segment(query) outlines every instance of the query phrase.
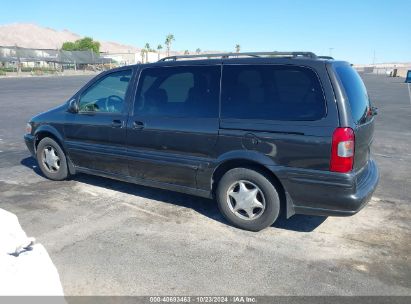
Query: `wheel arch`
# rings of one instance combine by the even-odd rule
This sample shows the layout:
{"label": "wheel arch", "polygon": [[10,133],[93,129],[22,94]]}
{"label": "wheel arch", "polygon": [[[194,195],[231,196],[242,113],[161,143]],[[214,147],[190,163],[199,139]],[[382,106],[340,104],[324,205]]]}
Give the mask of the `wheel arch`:
{"label": "wheel arch", "polygon": [[58,143],[65,154],[69,171],[70,174],[74,175],[75,173],[75,169],[73,164],[67,152],[62,135],[60,133],[55,127],[48,125],[41,125],[41,126],[37,128],[34,134],[35,138],[34,146],[35,152],[36,154],[38,145],[42,139],[48,137],[54,140]]}
{"label": "wheel arch", "polygon": [[35,150],[37,150],[37,147],[39,143],[43,138],[48,137],[52,138],[53,139],[60,145],[62,149],[66,152],[65,149],[63,142],[63,138],[60,133],[59,133],[55,127],[48,125],[40,125],[36,130],[34,136],[35,134]]}

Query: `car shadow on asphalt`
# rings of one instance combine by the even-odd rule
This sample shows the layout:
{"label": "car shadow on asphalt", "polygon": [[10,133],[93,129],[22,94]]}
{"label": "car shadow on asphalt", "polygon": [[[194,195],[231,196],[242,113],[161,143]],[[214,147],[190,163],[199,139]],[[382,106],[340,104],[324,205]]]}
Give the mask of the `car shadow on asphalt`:
{"label": "car shadow on asphalt", "polygon": [[30,156],[25,158],[20,161],[20,164],[33,170],[36,174],[40,176],[45,177],[38,166],[36,159]]}
{"label": "car shadow on asphalt", "polygon": [[[125,193],[136,196],[158,201],[165,203],[192,209],[197,212],[207,217],[226,225],[230,225],[222,216],[218,210],[217,203],[213,200],[161,189],[143,186],[92,175],[82,174],[77,174],[71,177],[71,180],[91,185]],[[281,217],[270,227],[297,232],[312,232],[326,220],[326,217],[319,216],[295,215],[288,219]],[[28,157],[21,160],[21,164],[31,169],[37,174],[44,177],[37,164],[37,161],[32,157]]]}
{"label": "car shadow on asphalt", "polygon": [[298,232],[312,232],[324,222],[328,218],[324,216],[303,215],[301,214],[296,214],[288,219],[281,217],[271,226],[280,229],[288,230]]}

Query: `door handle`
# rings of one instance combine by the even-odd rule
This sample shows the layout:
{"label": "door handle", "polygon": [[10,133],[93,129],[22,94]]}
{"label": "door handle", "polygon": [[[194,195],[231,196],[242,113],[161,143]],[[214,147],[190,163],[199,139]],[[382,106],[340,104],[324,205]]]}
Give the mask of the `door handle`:
{"label": "door handle", "polygon": [[112,127],[115,128],[121,128],[123,126],[123,122],[120,120],[113,120],[112,123]]}
{"label": "door handle", "polygon": [[133,124],[133,128],[139,130],[139,129],[143,129],[144,127],[144,123],[140,121],[134,121]]}

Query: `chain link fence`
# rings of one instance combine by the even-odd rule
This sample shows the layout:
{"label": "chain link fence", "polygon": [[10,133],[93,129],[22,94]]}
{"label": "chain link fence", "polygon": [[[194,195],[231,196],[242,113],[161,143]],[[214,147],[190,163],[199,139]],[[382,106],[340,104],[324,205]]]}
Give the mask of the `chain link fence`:
{"label": "chain link fence", "polygon": [[51,72],[61,72],[68,69],[75,70],[83,70],[100,71],[111,67],[114,62],[108,58],[104,58],[90,50],[84,51],[70,51],[46,49],[40,49],[24,48],[16,46],[0,46],[0,75],[9,72]]}

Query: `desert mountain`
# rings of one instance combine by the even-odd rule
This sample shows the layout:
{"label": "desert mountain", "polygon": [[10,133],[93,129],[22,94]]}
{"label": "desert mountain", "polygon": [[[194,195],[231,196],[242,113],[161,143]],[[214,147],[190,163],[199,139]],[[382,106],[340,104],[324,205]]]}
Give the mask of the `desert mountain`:
{"label": "desert mountain", "polygon": [[[12,23],[14,24],[0,25],[0,46],[12,46],[16,45],[21,47],[45,49],[55,49],[60,48],[64,41],[74,41],[83,37],[67,30],[58,31],[50,28],[39,26],[35,24],[17,23]],[[101,52],[120,53],[136,52],[140,50],[133,46],[120,44],[115,42],[103,41],[98,40],[101,44]]]}

